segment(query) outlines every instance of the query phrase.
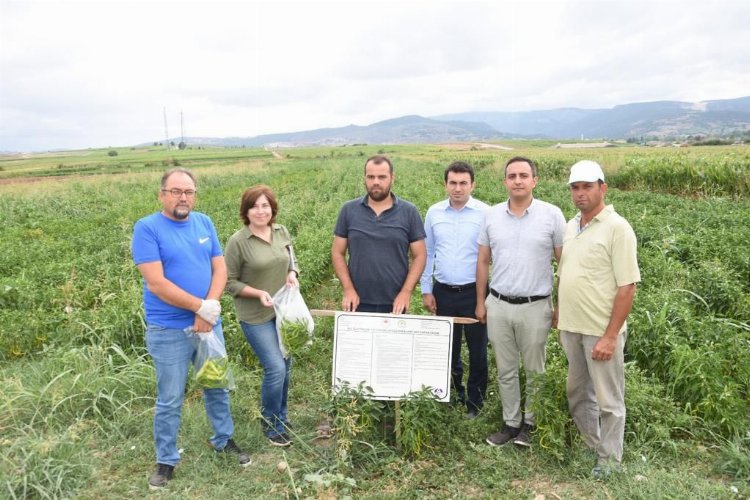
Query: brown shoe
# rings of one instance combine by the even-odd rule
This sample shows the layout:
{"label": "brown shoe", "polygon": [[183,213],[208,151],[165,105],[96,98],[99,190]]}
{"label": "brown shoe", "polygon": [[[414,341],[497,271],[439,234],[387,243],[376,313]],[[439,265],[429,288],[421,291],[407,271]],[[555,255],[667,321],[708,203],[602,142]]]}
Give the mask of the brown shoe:
{"label": "brown shoe", "polygon": [[521,427],[520,431],[516,437],[513,441],[514,444],[523,447],[531,447],[531,439],[530,434],[535,431],[535,427],[524,423]]}
{"label": "brown shoe", "polygon": [[489,436],[486,440],[487,443],[492,446],[501,446],[505,444],[518,436],[521,428],[512,427],[507,425],[503,425],[503,427],[500,431]]}

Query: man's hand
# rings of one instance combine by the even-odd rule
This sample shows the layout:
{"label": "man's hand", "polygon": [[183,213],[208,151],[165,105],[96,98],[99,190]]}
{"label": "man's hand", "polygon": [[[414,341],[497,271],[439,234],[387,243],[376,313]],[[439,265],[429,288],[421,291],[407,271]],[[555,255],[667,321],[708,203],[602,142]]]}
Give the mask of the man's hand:
{"label": "man's hand", "polygon": [[360,302],[360,298],[354,289],[344,290],[344,295],[342,301],[342,310],[346,312],[354,312],[358,307]]}
{"label": "man's hand", "polygon": [[221,313],[221,306],[218,300],[212,299],[201,300],[200,308],[195,312],[198,316],[211,325],[215,325],[216,324]]}
{"label": "man's hand", "polygon": [[409,308],[411,296],[411,292],[402,291],[399,292],[394,301],[393,304],[392,314],[401,314],[407,312]]}
{"label": "man's hand", "polygon": [[197,333],[207,333],[211,331],[213,327],[212,324],[206,321],[202,318],[200,316],[196,315],[194,323],[193,330]]}
{"label": "man's hand", "polygon": [[436,301],[434,295],[430,293],[422,294],[422,300],[424,307],[434,315],[436,312]]}
{"label": "man's hand", "polygon": [[596,343],[592,351],[592,359],[599,361],[608,361],[611,359],[616,347],[617,341],[617,337],[613,338],[607,336],[603,336]]}
{"label": "man's hand", "polygon": [[557,328],[559,316],[559,309],[555,308],[554,308],[552,312],[552,316],[551,325],[552,328]]}
{"label": "man's hand", "polygon": [[482,324],[486,324],[486,307],[484,303],[477,303],[477,305],[475,309],[475,315],[477,320]]}

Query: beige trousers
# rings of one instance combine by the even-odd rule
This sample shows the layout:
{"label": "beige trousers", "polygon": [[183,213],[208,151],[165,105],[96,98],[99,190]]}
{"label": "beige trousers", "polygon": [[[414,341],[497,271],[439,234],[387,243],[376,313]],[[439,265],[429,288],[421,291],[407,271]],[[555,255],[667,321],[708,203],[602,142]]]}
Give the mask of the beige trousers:
{"label": "beige trousers", "polygon": [[[546,352],[546,343],[551,325],[552,311],[550,298],[526,304],[510,304],[490,294],[486,300],[488,338],[493,347],[497,370],[497,380],[503,408],[503,419],[506,425],[518,428],[523,423],[535,425],[534,416],[530,409],[533,393],[532,380],[533,376],[544,372]],[[522,398],[519,379],[519,364],[521,360],[526,374],[526,396],[524,412],[521,413],[520,403]]]}
{"label": "beige trousers", "polygon": [[600,337],[564,331],[560,331],[560,339],[569,363],[567,383],[567,395],[570,412],[586,444],[598,454],[600,464],[610,463],[619,464],[622,458],[626,410],[624,399],[624,348],[627,332],[620,333],[613,357],[608,361],[596,361],[591,358],[592,349]]}

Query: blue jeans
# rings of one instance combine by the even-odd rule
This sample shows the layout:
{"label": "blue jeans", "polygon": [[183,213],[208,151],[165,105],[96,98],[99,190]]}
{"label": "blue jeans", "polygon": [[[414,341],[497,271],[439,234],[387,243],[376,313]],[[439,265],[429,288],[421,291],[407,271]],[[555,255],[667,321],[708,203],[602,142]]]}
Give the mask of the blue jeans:
{"label": "blue jeans", "polygon": [[[153,360],[156,372],[157,393],[153,432],[156,451],[156,462],[174,466],[181,460],[177,448],[177,436],[180,424],[182,407],[190,364],[194,361],[198,339],[181,329],[173,329],[150,325],[146,329],[146,343],[148,351]],[[203,393],[206,412],[215,434],[209,440],[215,449],[223,449],[234,430],[233,421],[230,413],[229,392],[225,389],[204,389]],[[218,323],[213,329],[223,342],[222,326]]]}
{"label": "blue jeans", "polygon": [[263,369],[263,376],[261,388],[261,414],[264,420],[265,435],[270,438],[285,433],[288,422],[288,409],[287,404],[289,383],[292,363],[291,356],[285,359],[282,355],[278,341],[275,318],[265,323],[250,324],[240,320],[240,325],[247,340],[258,358]]}

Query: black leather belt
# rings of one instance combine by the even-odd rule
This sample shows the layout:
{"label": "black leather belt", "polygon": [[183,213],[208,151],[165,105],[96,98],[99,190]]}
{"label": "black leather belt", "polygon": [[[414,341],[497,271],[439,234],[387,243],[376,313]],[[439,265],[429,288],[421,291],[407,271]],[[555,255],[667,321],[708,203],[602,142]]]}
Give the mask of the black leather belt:
{"label": "black leather belt", "polygon": [[549,297],[549,295],[539,296],[520,297],[510,296],[506,296],[499,293],[495,289],[490,289],[490,293],[494,296],[503,301],[507,302],[511,304],[525,304],[545,299]]}
{"label": "black leather belt", "polygon": [[443,290],[454,292],[460,292],[468,290],[474,290],[476,287],[476,282],[459,285],[450,285],[441,283],[436,281],[434,284],[434,286]]}

